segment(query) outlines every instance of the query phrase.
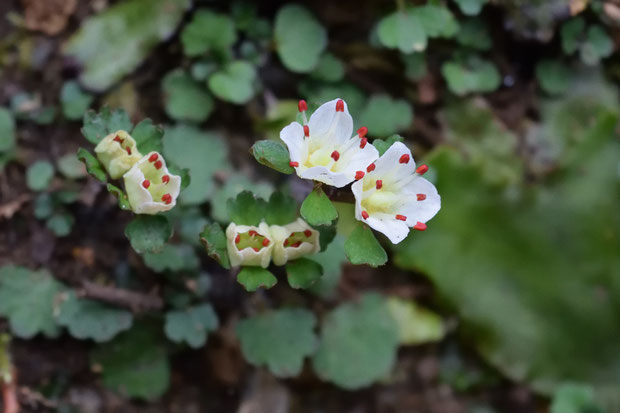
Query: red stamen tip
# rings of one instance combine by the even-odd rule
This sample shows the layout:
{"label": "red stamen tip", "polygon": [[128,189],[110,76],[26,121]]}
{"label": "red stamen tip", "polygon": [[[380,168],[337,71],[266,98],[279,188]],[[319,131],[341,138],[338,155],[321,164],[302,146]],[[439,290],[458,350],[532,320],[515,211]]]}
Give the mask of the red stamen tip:
{"label": "red stamen tip", "polygon": [[341,99],[339,99],[336,104],[336,112],[344,112],[344,101]]}
{"label": "red stamen tip", "polygon": [[130,148],[128,147],[125,148],[128,154],[129,155],[133,154],[132,153]]}
{"label": "red stamen tip", "polygon": [[362,148],[362,149],[367,145],[368,141],[369,140],[365,137],[362,137],[360,143],[360,148]]}
{"label": "red stamen tip", "polygon": [[159,161],[159,160],[153,164],[156,169],[160,169],[163,165],[162,161]]}
{"label": "red stamen tip", "polygon": [[269,245],[270,241],[269,239],[265,238],[264,240],[263,238],[262,245],[266,247],[267,246]]}
{"label": "red stamen tip", "polygon": [[259,252],[259,248],[255,247],[251,248],[256,252]]}
{"label": "red stamen tip", "polygon": [[304,132],[304,136],[307,137],[309,137],[309,127],[308,125],[304,125],[303,128]]}
{"label": "red stamen tip", "polygon": [[236,234],[238,235],[236,236],[234,241],[236,242],[234,243],[238,244],[240,241],[240,234]]}
{"label": "red stamen tip", "polygon": [[123,141],[123,139],[121,139],[117,134],[113,139],[113,141],[115,141],[119,143],[120,145]]}
{"label": "red stamen tip", "polygon": [[286,239],[283,244],[285,247],[288,246],[289,242],[289,241],[290,240]]}
{"label": "red stamen tip", "polygon": [[291,247],[296,248],[298,248],[301,244],[303,242],[299,241],[291,245]]}
{"label": "red stamen tip", "polygon": [[307,104],[305,100],[299,100],[298,107],[299,112],[303,112],[307,110],[308,109]]}
{"label": "red stamen tip", "polygon": [[142,182],[142,186],[146,189],[148,189],[150,186],[150,182],[149,180],[145,180]]}
{"label": "red stamen tip", "polygon": [[396,214],[396,218],[397,220],[406,221],[407,219],[407,217],[403,215],[398,214],[397,216]]}
{"label": "red stamen tip", "polygon": [[366,127],[360,127],[357,131],[357,133],[361,139],[362,138],[365,137],[365,136],[368,132],[368,128]]}
{"label": "red stamen tip", "polygon": [[426,194],[417,194],[417,199],[418,201],[422,201],[426,199]]}
{"label": "red stamen tip", "polygon": [[164,194],[162,197],[162,201],[167,204],[170,204],[172,202],[172,198],[170,194]]}
{"label": "red stamen tip", "polygon": [[290,163],[289,161],[289,166],[294,167],[298,167],[299,165],[299,163],[297,162],[291,161]]}
{"label": "red stamen tip", "polygon": [[404,164],[408,163],[410,159],[410,155],[408,154],[404,154],[400,157],[399,162],[399,163]]}
{"label": "red stamen tip", "polygon": [[259,234],[256,231],[252,230],[251,230],[247,233],[252,237],[253,237]]}
{"label": "red stamen tip", "polygon": [[355,175],[355,179],[358,180],[362,179],[364,177],[365,173],[366,172],[361,171],[357,171]]}
{"label": "red stamen tip", "polygon": [[377,180],[376,183],[376,189],[378,190],[382,188],[382,180]]}
{"label": "red stamen tip", "polygon": [[428,166],[426,165],[421,165],[416,169],[416,173],[422,175],[428,171]]}
{"label": "red stamen tip", "polygon": [[373,162],[372,164],[370,164],[367,168],[367,172],[371,172],[375,170],[376,166]]}
{"label": "red stamen tip", "polygon": [[425,231],[427,227],[427,225],[421,222],[417,222],[413,229],[421,231]]}
{"label": "red stamen tip", "polygon": [[310,236],[311,238],[312,232],[312,231],[308,229],[304,231],[304,235],[309,238]]}
{"label": "red stamen tip", "polygon": [[153,162],[157,161],[158,157],[158,155],[154,153],[155,154],[153,154],[149,157],[148,161],[152,163]]}
{"label": "red stamen tip", "polygon": [[333,151],[331,155],[331,157],[334,161],[338,161],[340,157],[340,155],[338,151]]}
{"label": "red stamen tip", "polygon": [[170,179],[169,175],[164,175],[162,178],[162,182],[166,184],[169,183]]}

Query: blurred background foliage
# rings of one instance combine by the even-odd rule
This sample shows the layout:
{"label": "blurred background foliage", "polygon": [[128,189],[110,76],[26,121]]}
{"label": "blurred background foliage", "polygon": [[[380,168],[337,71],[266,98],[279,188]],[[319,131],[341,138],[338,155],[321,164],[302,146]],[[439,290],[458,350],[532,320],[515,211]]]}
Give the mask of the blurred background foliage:
{"label": "blurred background foliage", "polygon": [[[620,412],[620,156],[618,99],[620,2],[613,0],[438,0],[278,2],[171,0],[12,0],[0,3],[0,229],[0,382],[5,399],[17,377],[22,411],[96,412],[100,411],[241,412]],[[275,288],[247,294],[234,280],[236,273],[221,269],[205,256],[198,237],[206,223],[228,224],[227,200],[248,189],[267,200],[277,188],[301,201],[311,189],[295,177],[279,175],[255,162],[247,151],[258,139],[278,140],[281,128],[297,118],[297,98],[307,99],[310,110],[338,96],[346,100],[357,127],[367,126],[371,138],[402,136],[439,190],[443,207],[424,233],[417,232],[395,247],[379,237],[391,258],[389,266],[373,269],[345,264],[344,240],[355,228],[351,204],[337,202],[340,218],[335,242],[316,256],[324,275],[307,291],[290,289],[283,271]],[[132,221],[101,184],[87,176],[75,153],[91,136],[122,127],[145,139],[162,138],[165,159],[191,173],[191,182],[168,217],[171,224]],[[163,131],[141,120],[147,116],[164,125]],[[113,108],[96,116],[88,109]]]}

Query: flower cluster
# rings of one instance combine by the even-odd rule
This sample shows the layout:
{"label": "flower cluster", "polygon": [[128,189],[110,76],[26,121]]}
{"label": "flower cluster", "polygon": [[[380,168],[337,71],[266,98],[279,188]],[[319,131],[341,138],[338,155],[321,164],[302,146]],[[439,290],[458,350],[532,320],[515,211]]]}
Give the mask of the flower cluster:
{"label": "flower cluster", "polygon": [[134,213],[141,214],[154,214],[172,209],[176,204],[176,200],[181,190],[181,177],[170,173],[162,155],[157,152],[151,152],[144,156],[138,151],[135,140],[125,131],[120,130],[108,135],[98,143],[95,149],[97,157],[112,179],[123,177],[129,203]]}
{"label": "flower cluster", "polygon": [[283,265],[290,261],[305,255],[317,253],[320,249],[319,238],[319,232],[310,227],[303,219],[299,218],[295,221],[284,226],[274,225],[270,226],[263,222],[257,226],[237,225],[231,222],[226,230],[228,256],[232,266],[260,266],[267,269],[272,259],[275,265]]}
{"label": "flower cluster", "polygon": [[367,141],[367,128],[362,127],[352,136],[353,120],[343,99],[335,99],[320,106],[307,121],[307,103],[301,100],[298,109],[302,113],[303,125],[294,122],[284,128],[280,134],[290,153],[290,165],[301,178],[314,180],[340,188],[354,182],[351,188],[355,197],[355,218],[386,235],[394,245],[400,242],[408,235],[410,228],[425,230],[427,222],[439,211],[441,203],[440,197],[434,185],[421,176],[429,169],[425,164],[416,168],[410,149],[400,142],[396,142],[380,157],[376,148]]}

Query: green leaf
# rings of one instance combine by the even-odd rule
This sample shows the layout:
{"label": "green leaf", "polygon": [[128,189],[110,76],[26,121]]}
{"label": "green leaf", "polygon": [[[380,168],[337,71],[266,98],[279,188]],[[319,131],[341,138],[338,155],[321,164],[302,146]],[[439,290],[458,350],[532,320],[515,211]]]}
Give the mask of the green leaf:
{"label": "green leaf", "polygon": [[200,235],[200,239],[203,245],[205,246],[208,256],[215,260],[223,267],[230,270],[230,263],[227,251],[227,241],[225,233],[217,223],[210,223],[205,225],[203,232]]}
{"label": "green leaf", "polygon": [[304,358],[310,355],[315,351],[317,344],[317,339],[314,333],[316,318],[312,313],[304,309],[283,309],[275,311],[271,311],[240,321],[237,326],[236,332],[241,344],[241,348],[245,358],[248,362],[258,367],[267,366],[271,373],[278,377],[294,377],[301,373]]}
{"label": "green leaf", "polygon": [[120,188],[112,184],[108,183],[106,186],[107,191],[117,198],[119,208],[122,210],[131,210],[131,206],[129,202],[127,194]]}
{"label": "green leaf", "polygon": [[383,155],[392,144],[396,142],[403,142],[404,140],[403,136],[397,135],[396,134],[384,140],[380,139],[377,139],[373,140],[373,146],[378,150],[379,154],[379,156]]}
{"label": "green leaf", "polygon": [[186,25],[181,33],[181,42],[186,56],[195,57],[210,52],[225,53],[235,42],[237,37],[233,20],[228,16],[224,14],[215,13],[207,9],[198,9],[194,15],[190,23]]}
{"label": "green leaf", "polygon": [[235,61],[228,64],[218,71],[212,74],[208,80],[208,86],[212,93],[217,97],[225,101],[237,104],[244,104],[251,100],[256,91],[255,85],[257,78],[256,70],[253,65],[245,61]]}
{"label": "green leaf", "polygon": [[50,217],[53,213],[54,207],[54,201],[49,193],[40,193],[35,200],[34,205],[34,216],[39,219],[46,219]]}
{"label": "green leaf", "polygon": [[95,301],[83,298],[78,298],[73,291],[63,294],[56,317],[59,324],[67,328],[72,337],[80,340],[91,339],[97,342],[105,342],[110,340],[118,334],[132,327],[133,317],[131,313],[127,311],[107,306]]}
{"label": "green leaf", "polygon": [[422,23],[416,15],[410,11],[397,11],[379,20],[377,32],[379,40],[385,47],[397,49],[404,53],[408,54],[417,51],[425,50],[427,45],[427,35],[422,25]]}
{"label": "green leaf", "polygon": [[417,82],[424,78],[427,74],[428,70],[426,58],[424,53],[413,53],[409,54],[401,54],[401,59],[405,65],[405,76],[409,79]]}
{"label": "green leaf", "polygon": [[442,66],[441,71],[448,84],[448,88],[457,95],[462,96],[472,92],[478,92],[485,93],[495,91],[501,84],[501,77],[495,65],[492,63],[476,56],[472,56],[464,61],[451,61],[445,62]]}
{"label": "green leaf", "polygon": [[87,140],[96,145],[102,139],[109,134],[119,130],[130,131],[132,127],[132,124],[127,113],[124,109],[119,109],[111,110],[106,105],[99,113],[89,109],[84,115],[83,122],[82,133]]}
{"label": "green leaf", "polygon": [[344,245],[346,255],[351,263],[357,265],[366,264],[372,267],[376,267],[384,265],[388,259],[387,254],[375,237],[371,229],[366,225],[362,223],[358,223]]}
{"label": "green leaf", "polygon": [[602,58],[608,57],[613,53],[614,47],[613,41],[601,26],[597,25],[593,25],[588,28],[586,40],[580,49],[580,56],[582,61],[586,64],[592,66],[597,65]]}
{"label": "green leaf", "polygon": [[277,282],[276,277],[269,271],[260,267],[243,267],[237,276],[237,282],[243,286],[248,292],[253,292],[262,287],[263,288],[268,289],[274,286]]}
{"label": "green leaf", "polygon": [[491,36],[487,28],[485,21],[479,18],[471,18],[461,22],[459,33],[456,37],[456,41],[461,45],[471,48],[475,50],[484,51],[490,50],[492,46]]}
{"label": "green leaf", "polygon": [[0,107],[0,153],[12,151],[14,149],[16,141],[15,130],[15,122],[12,115],[10,111],[5,108]]}
{"label": "green leaf", "polygon": [[329,82],[337,82],[343,80],[345,75],[345,66],[343,62],[332,54],[327,52],[321,55],[318,64],[311,74],[311,77],[318,80]]}
{"label": "green leaf", "polygon": [[256,198],[252,192],[248,191],[244,191],[239,193],[236,198],[227,200],[227,205],[231,221],[238,225],[243,225],[256,226],[265,218],[267,203],[261,198]]}
{"label": "green leaf", "polygon": [[273,187],[269,183],[263,182],[256,183],[251,181],[243,174],[235,174],[228,178],[222,187],[220,187],[210,200],[211,208],[211,216],[215,219],[221,222],[230,222],[230,217],[227,204],[228,199],[234,198],[240,193],[246,190],[250,190],[259,197],[267,198],[273,191]]}
{"label": "green leaf", "polygon": [[79,148],[77,154],[78,159],[85,165],[87,173],[99,181],[103,183],[107,182],[107,175],[103,167],[97,158],[94,156],[87,150],[83,148]]}
{"label": "green leaf", "polygon": [[60,95],[60,99],[62,106],[63,115],[68,119],[73,120],[77,120],[81,119],[90,106],[94,98],[94,96],[88,93],[84,92],[76,81],[68,81],[63,84]]}
{"label": "green leaf", "polygon": [[483,7],[489,0],[454,0],[457,4],[462,12],[466,15],[471,15],[469,16],[477,15],[480,13]]}
{"label": "green leaf", "polygon": [[125,227],[125,235],[130,241],[132,247],[136,252],[141,253],[147,252],[154,253],[161,252],[164,246],[171,237],[173,232],[171,224],[165,216],[159,215],[138,215]]}
{"label": "green leaf", "polygon": [[[323,268],[323,276],[320,278],[311,286],[310,291],[324,298],[329,299],[333,298],[336,292],[342,273],[342,266],[346,261],[344,250],[344,238],[338,234],[329,245],[320,253],[313,255],[313,260],[317,261]],[[321,238],[324,236],[321,233]]]}
{"label": "green leaf", "polygon": [[207,200],[214,189],[213,175],[218,171],[226,169],[228,165],[228,147],[219,136],[213,133],[206,133],[195,127],[184,125],[180,125],[166,129],[164,140],[164,155],[167,161],[181,168],[188,168],[192,179],[179,201],[182,205],[191,205],[200,204]]}
{"label": "green leaf", "polygon": [[267,166],[279,172],[287,174],[292,174],[295,170],[289,165],[290,161],[290,156],[287,148],[283,143],[267,140],[262,140],[255,143],[251,148],[251,153],[260,164]]}
{"label": "green leaf", "polygon": [[26,181],[28,188],[34,191],[42,191],[46,189],[49,185],[54,175],[54,167],[50,162],[46,161],[38,161],[31,165],[30,165],[26,173]]}
{"label": "green leaf", "polygon": [[159,43],[168,39],[173,35],[186,10],[191,4],[191,0],[129,0],[110,6],[102,12],[82,21],[79,29],[68,41],[64,50],[65,55],[74,58],[83,68],[80,78],[81,83],[89,89],[104,91],[138,67],[141,63]]}
{"label": "green leaf", "polygon": [[143,120],[135,126],[131,133],[132,138],[136,141],[137,149],[144,155],[145,155],[153,151],[161,153],[163,148],[163,144],[162,140],[164,135],[164,129],[159,125],[153,124],[152,120],[147,118]]}
{"label": "green leaf", "polygon": [[156,272],[172,271],[170,272],[189,271],[193,271],[198,269],[200,262],[193,247],[189,245],[177,245],[165,244],[161,251],[158,253],[147,252],[143,254],[144,264]]}
{"label": "green leaf", "polygon": [[171,311],[166,314],[164,331],[169,339],[174,342],[180,343],[185,342],[192,348],[200,348],[206,344],[208,332],[218,329],[218,317],[210,304],[204,304],[195,306],[182,311]]}
{"label": "green leaf", "polygon": [[458,33],[459,27],[458,23],[451,12],[446,6],[437,4],[430,3],[423,6],[411,8],[411,13],[418,17],[425,33],[428,38],[433,38],[437,37],[448,38],[454,37]]}
{"label": "green leaf", "polygon": [[387,307],[398,326],[400,341],[400,345],[415,345],[441,341],[447,332],[440,316],[433,312],[421,307],[414,301],[409,301],[394,297],[390,297],[387,301]]}
{"label": "green leaf", "polygon": [[562,48],[566,54],[570,55],[577,51],[581,43],[581,38],[585,30],[585,20],[581,17],[576,17],[564,23],[561,27],[560,31],[562,46]]}
{"label": "green leaf", "polygon": [[311,71],[317,66],[320,56],[327,45],[327,33],[325,29],[305,7],[295,4],[286,4],[279,9],[275,19],[274,36],[277,52],[284,66],[292,72],[301,73],[307,73]]}
{"label": "green leaf", "polygon": [[54,233],[57,237],[63,237],[69,235],[74,225],[75,219],[70,213],[63,212],[59,212],[54,214],[48,219],[46,223],[46,227]]}
{"label": "green leaf", "polygon": [[297,202],[290,196],[280,191],[277,191],[272,193],[267,205],[265,215],[265,220],[268,225],[286,225],[296,220],[297,216]]}
{"label": "green leaf", "polygon": [[300,258],[286,264],[286,269],[289,285],[295,289],[307,289],[315,283],[323,274],[323,269],[321,265],[315,261],[305,258]]}
{"label": "green leaf", "polygon": [[604,411],[596,404],[593,388],[587,385],[567,383],[559,387],[554,394],[550,409],[550,413],[603,413]]}
{"label": "green leaf", "polygon": [[307,223],[313,226],[318,225],[328,225],[338,217],[338,212],[330,200],[320,187],[316,187],[306,198],[301,205],[300,213]]}
{"label": "green leaf", "polygon": [[373,95],[368,101],[366,106],[360,115],[360,122],[367,127],[370,136],[384,137],[398,132],[409,127],[413,121],[413,111],[410,105],[404,99],[393,99],[386,95]]}
{"label": "green leaf", "polygon": [[536,66],[536,76],[540,86],[547,93],[552,95],[561,94],[567,90],[572,82],[572,72],[566,64],[558,60],[544,59],[539,62]]}
{"label": "green leaf", "polygon": [[214,106],[213,98],[207,92],[202,85],[195,81],[181,69],[176,69],[165,76],[162,81],[162,88],[166,113],[172,118],[178,121],[202,122],[206,120],[213,110]]}
{"label": "green leaf", "polygon": [[149,400],[153,400],[163,395],[168,388],[170,380],[170,367],[165,347],[156,329],[140,323],[127,332],[120,335],[111,342],[97,347],[91,354],[91,362],[101,369],[103,385],[127,397]]}
{"label": "green leaf", "polygon": [[67,153],[59,158],[57,161],[57,165],[60,172],[67,178],[71,179],[75,179],[83,177],[86,175],[86,171],[84,165],[78,158],[76,154],[72,153]]}
{"label": "green leaf", "polygon": [[358,301],[343,304],[328,314],[323,324],[318,351],[313,359],[314,369],[320,377],[348,390],[354,390],[366,387],[387,375],[395,363],[399,338],[397,326],[388,309],[384,298],[376,294],[366,294]]}
{"label": "green leaf", "polygon": [[63,292],[64,286],[55,280],[47,270],[32,271],[24,267],[8,265],[0,268],[0,314],[8,319],[13,334],[24,339],[29,339],[40,333],[51,338],[58,336],[60,332],[53,315],[54,306],[59,294]]}

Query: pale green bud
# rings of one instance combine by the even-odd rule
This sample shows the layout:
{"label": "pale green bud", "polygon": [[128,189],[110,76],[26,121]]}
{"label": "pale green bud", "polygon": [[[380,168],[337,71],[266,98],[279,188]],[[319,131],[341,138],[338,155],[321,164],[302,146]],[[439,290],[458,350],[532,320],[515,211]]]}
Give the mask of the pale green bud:
{"label": "pale green bud", "polygon": [[230,224],[226,230],[228,255],[232,266],[260,266],[264,268],[268,267],[270,262],[274,243],[270,232],[270,228],[266,223],[262,222],[258,227],[253,226]]}
{"label": "pale green bud", "polygon": [[320,234],[306,223],[303,219],[299,218],[294,222],[284,226],[273,225],[269,227],[275,244],[273,254],[273,261],[275,265],[283,265],[290,261],[303,256],[316,253],[320,250],[319,238]]}
{"label": "pale green bud", "polygon": [[142,156],[138,150],[134,139],[126,131],[120,130],[103,138],[95,148],[95,152],[99,160],[103,165],[112,179],[118,179],[132,167]]}

